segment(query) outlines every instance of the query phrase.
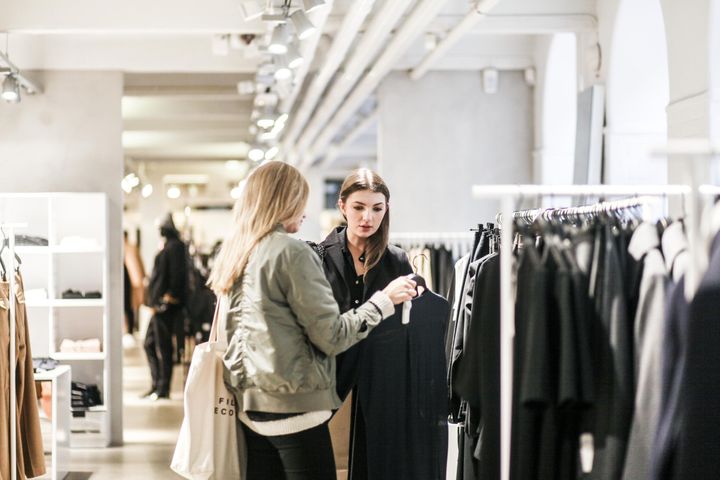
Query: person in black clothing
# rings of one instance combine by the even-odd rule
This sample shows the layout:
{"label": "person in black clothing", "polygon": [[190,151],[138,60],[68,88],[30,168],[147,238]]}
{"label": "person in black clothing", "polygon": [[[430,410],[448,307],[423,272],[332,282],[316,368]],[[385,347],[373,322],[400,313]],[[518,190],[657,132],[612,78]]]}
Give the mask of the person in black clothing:
{"label": "person in black clothing", "polygon": [[160,233],[164,240],[163,249],[156,255],[149,285],[148,305],[155,311],[149,325],[144,345],[152,375],[152,389],[143,396],[154,400],[161,398],[169,398],[170,385],[173,363],[173,349],[172,338],[176,325],[183,320],[183,309],[187,296],[186,249],[172,220],[172,216],[168,214],[160,227]]}
{"label": "person in black clothing", "polygon": [[[349,470],[349,479],[399,480],[421,478],[428,480],[441,477],[430,473],[438,470],[437,465],[445,462],[444,450],[438,447],[432,456],[420,453],[437,439],[448,441],[436,427],[436,418],[427,414],[423,424],[421,409],[412,407],[420,400],[425,401],[433,397],[426,386],[423,394],[413,394],[413,389],[403,389],[414,377],[418,349],[425,345],[414,340],[414,335],[426,335],[425,330],[416,331],[401,323],[401,305],[395,315],[387,319],[372,332],[364,342],[354,346],[337,357],[337,392],[342,401],[353,391]],[[357,307],[400,275],[412,274],[412,268],[406,253],[402,249],[389,244],[389,189],[379,175],[367,169],[360,169],[349,175],[342,184],[338,206],[348,225],[335,229],[316,247],[323,260],[323,268],[342,313]],[[444,383],[444,356],[440,355],[440,384]],[[443,333],[437,335],[439,352],[443,353]],[[429,351],[423,351],[421,362],[431,358]],[[392,405],[405,405],[400,410],[389,405],[392,399]],[[444,409],[441,416],[446,419],[447,413]],[[447,393],[440,393],[441,402]]]}

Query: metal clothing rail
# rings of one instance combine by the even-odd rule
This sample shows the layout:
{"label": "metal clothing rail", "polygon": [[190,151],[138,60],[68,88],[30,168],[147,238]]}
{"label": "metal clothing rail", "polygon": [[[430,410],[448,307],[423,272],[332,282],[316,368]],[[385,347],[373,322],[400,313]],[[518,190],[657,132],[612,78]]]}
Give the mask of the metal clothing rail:
{"label": "metal clothing rail", "polygon": [[398,241],[407,240],[426,240],[430,241],[445,240],[471,240],[475,237],[473,232],[404,232],[402,233],[390,233],[389,239]]}
{"label": "metal clothing rail", "polygon": [[0,224],[0,228],[7,232],[8,245],[9,249],[9,290],[8,294],[9,310],[9,333],[10,337],[9,346],[9,366],[10,389],[9,393],[10,415],[10,467],[11,471],[10,480],[17,480],[17,407],[16,374],[17,369],[16,360],[16,312],[15,289],[15,272],[16,268],[15,249],[15,230],[21,228],[25,228],[28,224],[10,223],[6,224]]}
{"label": "metal clothing rail", "polygon": [[[502,228],[501,233],[500,270],[500,346],[501,410],[500,414],[501,420],[501,480],[510,480],[510,454],[511,444],[513,377],[513,352],[515,312],[512,284],[513,256],[512,252],[513,236],[513,228]],[[504,218],[511,218],[519,200],[531,197],[555,196],[578,197],[656,196],[663,197],[674,195],[686,196],[694,192],[688,185],[632,185],[628,186],[610,185],[476,185],[472,187],[472,198],[501,200],[501,212]],[[705,193],[714,193],[711,187],[707,187]],[[695,249],[690,245],[691,255]]]}

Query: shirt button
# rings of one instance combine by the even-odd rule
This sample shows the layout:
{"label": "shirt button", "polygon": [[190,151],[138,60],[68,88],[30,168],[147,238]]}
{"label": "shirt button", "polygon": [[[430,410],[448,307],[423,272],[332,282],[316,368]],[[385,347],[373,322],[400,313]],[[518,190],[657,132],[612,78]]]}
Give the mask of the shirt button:
{"label": "shirt button", "polygon": [[355,284],[358,285],[359,284],[359,280],[356,280]]}
{"label": "shirt button", "polygon": [[359,304],[360,303],[359,300],[355,300],[355,304]]}

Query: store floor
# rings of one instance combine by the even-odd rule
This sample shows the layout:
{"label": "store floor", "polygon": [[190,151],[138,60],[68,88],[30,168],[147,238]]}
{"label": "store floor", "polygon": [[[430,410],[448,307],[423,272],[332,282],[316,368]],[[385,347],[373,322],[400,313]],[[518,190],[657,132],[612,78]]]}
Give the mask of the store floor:
{"label": "store floor", "polygon": [[171,399],[152,402],[143,400],[138,397],[150,387],[150,376],[144,352],[140,345],[124,350],[124,368],[123,372],[124,394],[124,446],[104,449],[73,449],[71,459],[71,473],[65,480],[124,480],[131,479],[176,480],[181,478],[170,470],[169,466],[183,415],[181,367],[176,366],[174,372]]}

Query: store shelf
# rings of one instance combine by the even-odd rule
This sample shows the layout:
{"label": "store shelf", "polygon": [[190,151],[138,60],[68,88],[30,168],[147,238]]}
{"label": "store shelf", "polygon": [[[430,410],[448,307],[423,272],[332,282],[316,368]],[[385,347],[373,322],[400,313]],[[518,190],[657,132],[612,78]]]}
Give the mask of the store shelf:
{"label": "store shelf", "polygon": [[50,381],[69,371],[70,367],[66,365],[57,365],[54,369],[46,371],[34,373],[34,381]]}
{"label": "store shelf", "polygon": [[57,307],[105,307],[105,300],[101,298],[98,299],[58,299],[50,300],[50,306]]}
{"label": "store shelf", "polygon": [[65,361],[96,360],[98,361],[105,360],[106,356],[104,352],[82,353],[75,353],[55,352],[50,355],[53,359],[61,361]]}
{"label": "store shelf", "polygon": [[49,250],[53,253],[60,254],[69,253],[73,254],[82,253],[105,253],[105,250],[101,247],[96,247],[84,248],[62,246],[52,246]]}
{"label": "store shelf", "polygon": [[52,303],[52,301],[47,299],[39,299],[37,300],[25,300],[27,301],[25,303],[26,307],[50,307]]}
{"label": "store shelf", "polygon": [[106,406],[104,405],[96,405],[98,406],[93,406],[85,408],[71,408],[71,411],[76,412],[84,412],[103,413],[108,411]]}
{"label": "store shelf", "polygon": [[18,255],[37,254],[47,254],[51,252],[50,247],[46,246],[16,246],[15,250]]}

